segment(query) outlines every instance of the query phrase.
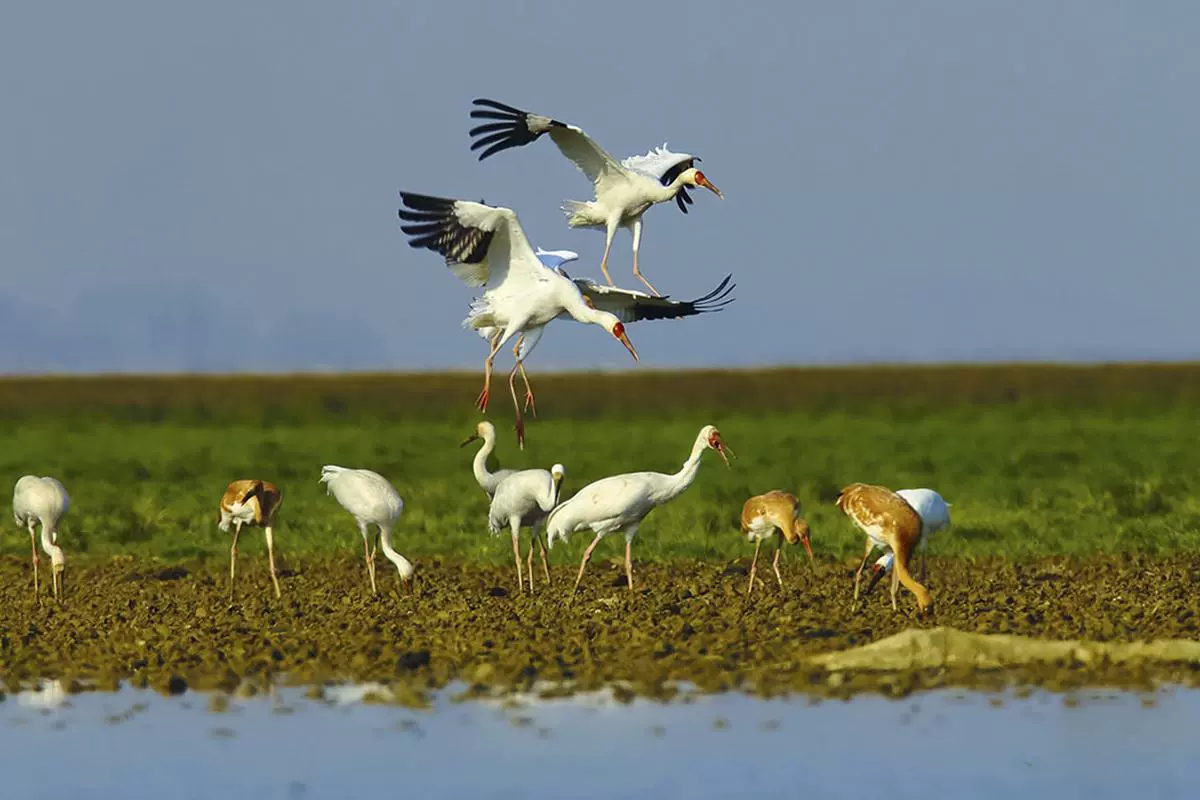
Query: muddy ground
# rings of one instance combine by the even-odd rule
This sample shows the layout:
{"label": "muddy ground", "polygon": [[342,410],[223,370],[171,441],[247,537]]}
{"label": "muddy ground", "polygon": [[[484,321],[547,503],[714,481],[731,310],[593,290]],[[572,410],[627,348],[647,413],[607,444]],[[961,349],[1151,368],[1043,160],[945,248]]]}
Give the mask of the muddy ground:
{"label": "muddy ground", "polygon": [[947,626],[968,632],[1021,634],[1046,638],[1128,642],[1167,638],[1200,639],[1199,559],[1119,557],[1056,558],[1033,561],[930,559],[928,582],[937,606],[932,619],[915,619],[912,596],[901,590],[899,613],[891,611],[886,581],[876,588],[863,610],[851,610],[852,567],[844,563],[785,563],[785,586],[781,592],[767,566],[764,582],[747,601],[745,564],[677,563],[635,566],[636,592],[628,592],[618,562],[593,562],[578,595],[568,601],[574,567],[552,567],[552,587],[540,585],[532,598],[517,592],[514,569],[433,562],[421,564],[414,596],[402,590],[394,568],[380,561],[380,594],[371,596],[360,556],[294,558],[282,576],[283,599],[274,599],[264,563],[240,559],[238,599],[229,603],[227,565],[214,563],[174,566],[126,559],[71,565],[65,605],[53,603],[45,580],[40,604],[33,599],[30,563],[10,556],[0,561],[0,671],[9,690],[43,676],[106,689],[126,680],[173,694],[190,689],[248,690],[275,682],[307,684],[344,679],[388,682],[402,701],[419,703],[424,693],[458,679],[478,693],[565,685],[581,690],[621,682],[629,695],[672,696],[676,682],[688,682],[707,692],[734,689],[766,694],[794,691],[840,696],[863,690],[901,695],[918,688],[952,685],[994,687],[1014,684],[1064,688],[1092,685],[1150,687],[1161,681],[1200,686],[1200,665],[1067,663],[1002,670],[928,669],[906,674],[832,674],[805,661],[815,654],[865,645],[913,626]]}

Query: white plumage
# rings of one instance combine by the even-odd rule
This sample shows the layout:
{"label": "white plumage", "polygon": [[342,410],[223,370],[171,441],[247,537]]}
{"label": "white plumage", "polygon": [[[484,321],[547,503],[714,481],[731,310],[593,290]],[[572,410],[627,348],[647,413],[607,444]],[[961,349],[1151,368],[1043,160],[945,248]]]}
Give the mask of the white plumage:
{"label": "white plumage", "polygon": [[372,593],[377,592],[374,562],[376,548],[369,548],[369,527],[374,524],[378,529],[376,545],[396,567],[403,582],[409,583],[414,571],[413,565],[391,546],[391,530],[403,512],[403,501],[399,494],[387,480],[374,471],[326,465],[322,469],[320,481],[326,485],[328,493],[336,498],[341,506],[355,517],[364,543],[364,552]]}
{"label": "white plumage", "polygon": [[533,405],[533,395],[519,352],[527,335],[535,331],[538,338],[544,325],[562,314],[606,329],[627,348],[636,361],[637,355],[618,316],[590,307],[573,281],[543,264],[535,254],[513,210],[466,201],[400,193],[406,208],[399,211],[400,218],[414,224],[402,225],[413,247],[430,249],[443,255],[452,271],[469,285],[485,287],[484,294],[473,302],[465,325],[483,333],[490,340],[490,351],[485,363],[485,384],[477,402],[480,411],[487,409],[493,360],[501,347],[513,336],[521,334],[514,348],[515,365],[508,378],[516,412],[518,441],[523,447],[524,429],[522,408],[516,397],[514,378],[519,369],[526,386],[525,406]]}
{"label": "white plumage", "polygon": [[642,521],[653,509],[675,498],[688,488],[696,477],[704,449],[713,449],[728,463],[727,448],[715,426],[708,425],[700,430],[688,458],[678,472],[670,475],[656,472],[640,472],[611,476],[587,485],[571,498],[554,509],[547,520],[547,537],[551,549],[556,539],[565,539],[574,532],[588,528],[597,535],[585,551],[573,591],[578,588],[593,549],[606,534],[623,531],[626,539],[625,563],[628,586],[633,590],[631,544]]}
{"label": "white plumage", "polygon": [[705,187],[721,198],[721,193],[694,164],[701,159],[688,153],[672,153],[663,145],[644,154],[617,161],[578,127],[547,117],[530,113],[496,101],[481,98],[474,101],[470,117],[490,121],[471,129],[472,150],[481,150],[480,161],[497,152],[531,143],[547,133],[562,153],[578,167],[594,185],[595,199],[588,202],[566,201],[563,207],[570,227],[603,229],[607,237],[600,269],[609,284],[613,283],[607,269],[607,260],[616,230],[624,227],[631,231],[633,243],[633,274],[655,294],[659,294],[640,271],[638,262],[643,214],[652,205],[674,199],[682,212],[687,213],[687,205],[693,202],[687,191],[688,187]]}
{"label": "white plumage", "polygon": [[39,592],[38,557],[35,528],[40,522],[41,528],[40,543],[43,551],[51,558],[52,574],[52,593],[59,599],[65,591],[65,555],[61,547],[57,545],[58,524],[70,508],[70,498],[63,484],[55,478],[26,475],[16,481],[13,498],[13,513],[16,524],[26,528],[30,534],[34,577],[34,592],[36,598]]}
{"label": "white plumage", "polygon": [[550,471],[539,469],[531,469],[514,472],[504,477],[496,488],[489,510],[488,525],[491,533],[496,536],[506,527],[510,528],[519,589],[524,587],[519,549],[519,532],[522,527],[531,527],[531,536],[527,560],[530,592],[534,590],[532,560],[534,541],[541,545],[541,557],[547,584],[549,583],[549,575],[544,546],[539,537],[539,528],[556,504],[565,468],[560,464],[554,464]]}
{"label": "white plumage", "polygon": [[[921,581],[925,578],[925,558],[924,547],[927,537],[951,524],[949,508],[951,504],[946,503],[940,494],[933,490],[921,488],[897,490],[896,494],[900,495],[917,513],[922,522],[921,531],[918,547],[922,549]],[[894,553],[890,550],[874,562],[872,580],[867,588],[866,593],[870,593],[876,583],[891,570],[894,560]]]}

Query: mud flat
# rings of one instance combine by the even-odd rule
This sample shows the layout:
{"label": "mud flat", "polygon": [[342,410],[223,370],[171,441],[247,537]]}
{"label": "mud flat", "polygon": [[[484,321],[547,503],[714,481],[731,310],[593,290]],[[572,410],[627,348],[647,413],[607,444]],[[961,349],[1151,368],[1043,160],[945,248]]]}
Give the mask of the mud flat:
{"label": "mud flat", "polygon": [[766,582],[748,600],[743,566],[685,562],[638,566],[636,591],[630,593],[617,563],[595,563],[578,596],[568,599],[574,568],[554,567],[552,585],[530,596],[517,593],[512,569],[430,561],[422,565],[414,595],[402,590],[394,573],[380,567],[381,593],[371,597],[361,564],[350,558],[296,558],[282,578],[283,599],[270,596],[264,565],[242,562],[237,600],[229,602],[226,565],[214,563],[178,564],[120,559],[72,564],[66,605],[33,601],[28,562],[13,557],[0,561],[0,671],[9,692],[46,678],[59,679],[69,692],[132,685],[175,695],[191,690],[251,693],[271,685],[317,686],[340,681],[379,681],[400,704],[420,706],[430,694],[453,684],[464,697],[529,692],[550,696],[614,687],[619,698],[672,698],[684,685],[701,694],[734,690],[764,696],[796,692],[837,698],[870,691],[896,696],[939,687],[994,689],[1017,686],[1066,690],[1093,685],[1145,690],[1161,684],[1200,685],[1200,656],[1194,558],[1094,557],[1028,561],[929,559],[929,584],[937,602],[933,619],[915,619],[911,596],[901,593],[901,613],[893,612],[881,586],[858,612],[851,609],[851,570],[845,563],[789,564],[784,589]]}

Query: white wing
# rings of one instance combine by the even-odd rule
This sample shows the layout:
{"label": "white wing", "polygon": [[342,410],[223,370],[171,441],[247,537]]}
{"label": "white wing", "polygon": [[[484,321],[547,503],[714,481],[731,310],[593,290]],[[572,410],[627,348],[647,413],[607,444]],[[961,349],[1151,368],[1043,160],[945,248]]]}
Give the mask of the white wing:
{"label": "white wing", "polygon": [[516,280],[536,280],[545,276],[547,271],[537,257],[528,241],[516,215],[511,209],[464,201],[400,192],[405,208],[399,211],[400,218],[412,224],[402,225],[401,229],[410,237],[409,246],[429,249],[442,254],[454,274],[470,286],[487,286],[493,288],[512,278]]}
{"label": "white wing", "polygon": [[[735,299],[729,296],[736,285],[730,283],[732,275],[727,275],[715,289],[703,296],[690,301],[671,300],[668,296],[656,297],[640,291],[602,285],[585,278],[572,279],[583,295],[596,309],[612,313],[623,322],[664,319],[678,319],[718,311]],[[560,269],[560,274],[566,274]]]}
{"label": "white wing", "polygon": [[555,269],[566,263],[579,259],[579,254],[573,251],[565,250],[550,251],[544,250],[539,247],[535,253],[539,260],[549,269]]}
{"label": "white wing", "polygon": [[494,121],[473,128],[469,135],[476,137],[471,146],[471,150],[484,149],[479,157],[481,161],[497,152],[531,143],[547,132],[561,152],[569,159],[591,180],[599,195],[603,185],[625,178],[625,170],[617,161],[579,128],[549,117],[533,114],[499,102],[481,98],[472,102],[477,108],[471,111],[471,118]]}
{"label": "white wing", "polygon": [[[621,162],[621,166],[629,170],[641,172],[665,183],[673,181],[678,172],[691,167],[698,159],[694,155],[669,151],[665,142],[662,146],[652,149],[645,154],[628,157]],[[668,172],[673,173],[670,179],[664,179]]]}

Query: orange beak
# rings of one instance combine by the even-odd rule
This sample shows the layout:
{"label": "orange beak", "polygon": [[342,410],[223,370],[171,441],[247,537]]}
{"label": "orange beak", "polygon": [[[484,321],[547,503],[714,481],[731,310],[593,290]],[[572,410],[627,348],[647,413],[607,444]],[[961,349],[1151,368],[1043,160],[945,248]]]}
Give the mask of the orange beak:
{"label": "orange beak", "polygon": [[630,341],[627,335],[623,331],[618,338],[630,353],[636,362],[640,362],[639,356]]}
{"label": "orange beak", "polygon": [[707,177],[702,177],[696,182],[701,186],[708,189],[718,196],[718,198],[723,199],[723,196],[719,189],[708,180]]}
{"label": "orange beak", "polygon": [[814,563],[814,556],[810,545],[810,541],[808,536],[806,536],[801,539],[801,542],[810,560],[810,564]]}
{"label": "orange beak", "polygon": [[715,444],[714,448],[726,463],[727,467],[732,468],[728,456],[732,456],[736,458],[736,456],[722,440],[718,440]]}

